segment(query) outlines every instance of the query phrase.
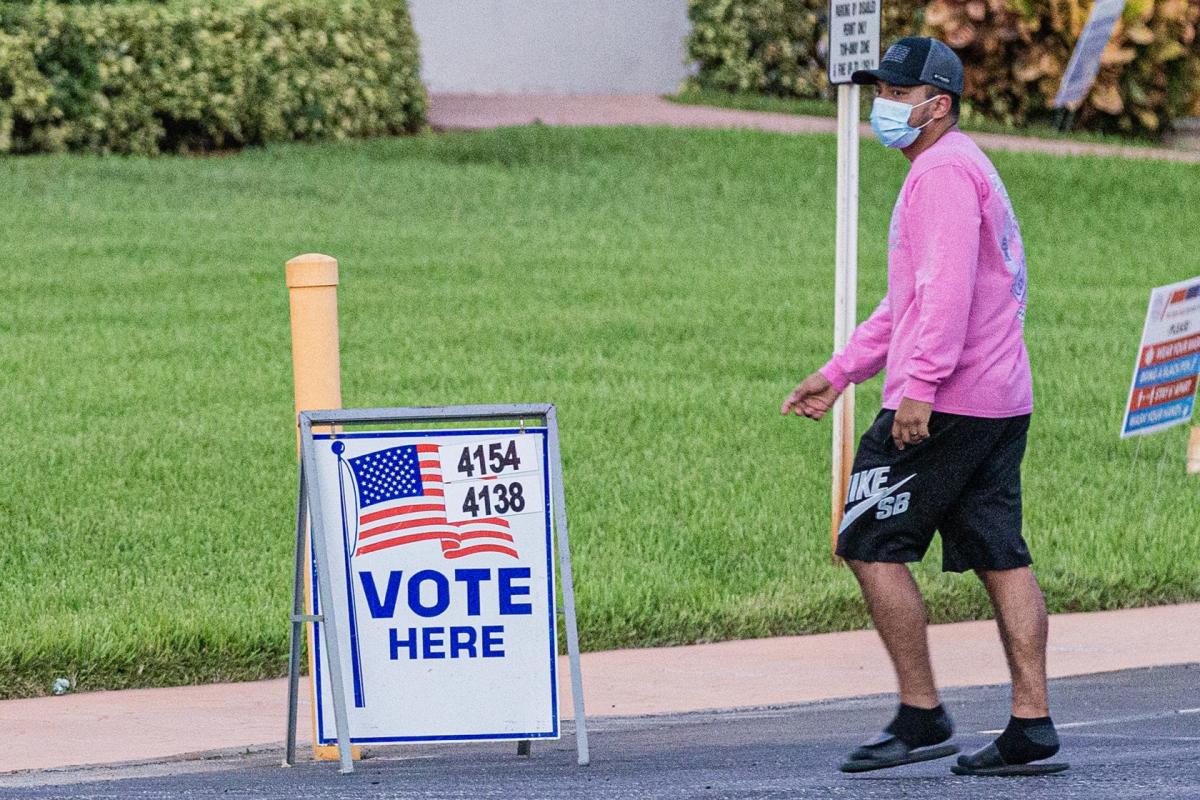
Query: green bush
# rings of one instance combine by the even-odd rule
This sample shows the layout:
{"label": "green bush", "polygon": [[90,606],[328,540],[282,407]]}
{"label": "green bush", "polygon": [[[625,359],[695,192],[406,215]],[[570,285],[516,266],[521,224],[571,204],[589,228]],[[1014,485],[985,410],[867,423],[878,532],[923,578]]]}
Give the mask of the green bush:
{"label": "green bush", "polygon": [[[966,64],[967,98],[973,110],[992,119],[1015,124],[1048,117],[1062,76],[1094,2],[1090,0],[932,0],[926,18],[929,32],[953,46]],[[1188,114],[1200,101],[1200,44],[1196,38],[1196,27],[1200,22],[1200,4],[1193,0],[1128,0],[1101,59],[1101,66],[1090,93],[1078,111],[1077,124],[1087,129],[1146,135],[1159,134],[1175,118]]]}
{"label": "green bush", "polygon": [[405,0],[248,0],[201,5],[146,2],[102,4],[0,3],[0,152],[84,152],[145,154],[226,148],[283,140],[355,137],[410,132],[423,125],[426,99],[419,77],[417,44]]}
{"label": "green bush", "polygon": [[[951,44],[965,61],[967,86],[964,99],[965,113],[1014,125],[1049,119],[1054,92],[1091,6],[1091,0],[901,0],[883,3],[882,45],[908,34],[933,35]],[[692,88],[759,93],[810,99],[832,97],[825,74],[822,39],[826,34],[827,0],[688,0],[693,27],[688,44],[690,56],[700,64],[698,74],[689,81]],[[1095,87],[1078,115],[1077,126],[1087,129],[1138,134],[1157,134],[1179,115],[1200,113],[1200,4],[1194,0],[1130,0],[1105,55]]]}
{"label": "green bush", "polygon": [[[812,99],[830,96],[822,47],[827,25],[828,0],[689,0],[689,16],[693,26],[687,42],[689,57],[698,62],[699,71],[689,82],[691,88],[712,89],[733,92],[752,92]],[[923,4],[915,0],[896,0],[883,3],[882,35],[885,41],[907,35],[911,30]]]}

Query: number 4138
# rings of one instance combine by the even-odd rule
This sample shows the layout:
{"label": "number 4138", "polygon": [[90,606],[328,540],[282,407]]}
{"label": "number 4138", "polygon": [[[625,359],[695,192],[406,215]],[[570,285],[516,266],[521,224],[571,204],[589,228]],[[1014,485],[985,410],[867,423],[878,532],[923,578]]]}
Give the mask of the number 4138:
{"label": "number 4138", "polygon": [[462,512],[474,517],[487,516],[494,514],[502,515],[510,512],[517,513],[524,511],[526,504],[523,484],[517,480],[507,485],[500,483],[491,483],[476,487],[469,488],[463,502]]}

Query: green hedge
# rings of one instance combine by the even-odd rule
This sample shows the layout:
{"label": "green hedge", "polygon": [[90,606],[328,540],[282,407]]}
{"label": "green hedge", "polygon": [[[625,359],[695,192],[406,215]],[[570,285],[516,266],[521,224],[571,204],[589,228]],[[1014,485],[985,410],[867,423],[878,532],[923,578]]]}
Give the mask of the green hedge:
{"label": "green hedge", "polygon": [[[1093,0],[897,0],[883,3],[882,45],[908,34],[932,35],[950,43],[962,56],[966,69],[965,112],[1015,126],[1051,118],[1050,103]],[[827,0],[688,0],[693,27],[689,40],[689,55],[699,63],[699,72],[690,81],[691,87],[816,99],[833,97],[825,75],[821,40],[826,32]],[[1200,113],[1200,3],[1195,0],[1130,0],[1105,56],[1093,91],[1077,117],[1078,127],[1119,133],[1158,134],[1180,115]]]}
{"label": "green hedge", "polygon": [[[810,99],[830,97],[822,50],[829,0],[689,0],[689,15],[692,25],[687,44],[689,57],[699,63],[698,73],[688,82],[692,87],[733,92],[751,92]],[[882,35],[884,42],[905,35],[911,30],[924,4],[915,0],[893,0],[883,3]]]}
{"label": "green hedge", "polygon": [[381,135],[415,131],[424,124],[426,97],[419,79],[417,44],[405,0],[219,0],[202,5],[146,2],[104,4],[0,3],[0,152],[83,152],[145,154],[227,148],[282,140]]}
{"label": "green hedge", "polygon": [[[1093,0],[1017,0],[974,4],[977,0],[932,0],[926,14],[927,31],[954,46],[966,65],[967,99],[973,109],[990,118],[1017,125],[1047,116],[1085,20],[1094,4]],[[1200,47],[1195,32],[1200,20],[1200,3],[1195,0],[1128,0],[1102,56],[1097,77],[1075,120],[1079,128],[1154,136],[1170,126],[1172,120],[1189,113],[1193,106],[1200,107]]]}

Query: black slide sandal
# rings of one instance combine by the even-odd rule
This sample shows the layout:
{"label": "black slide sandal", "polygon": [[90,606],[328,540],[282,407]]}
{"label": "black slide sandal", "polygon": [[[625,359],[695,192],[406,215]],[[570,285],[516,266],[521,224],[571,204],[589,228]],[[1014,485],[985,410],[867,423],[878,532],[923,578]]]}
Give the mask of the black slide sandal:
{"label": "black slide sandal", "polygon": [[991,743],[977,752],[959,758],[957,763],[950,768],[953,774],[963,776],[982,776],[999,777],[1036,776],[1053,774],[1065,771],[1071,767],[1068,763],[1062,762],[1029,763],[1023,764],[1006,764],[995,744]]}
{"label": "black slide sandal", "polygon": [[842,772],[855,773],[896,767],[946,757],[959,752],[960,748],[952,744],[944,744],[915,748],[910,748],[900,739],[890,734],[885,733],[875,740],[855,750],[848,759],[841,764],[839,768]]}

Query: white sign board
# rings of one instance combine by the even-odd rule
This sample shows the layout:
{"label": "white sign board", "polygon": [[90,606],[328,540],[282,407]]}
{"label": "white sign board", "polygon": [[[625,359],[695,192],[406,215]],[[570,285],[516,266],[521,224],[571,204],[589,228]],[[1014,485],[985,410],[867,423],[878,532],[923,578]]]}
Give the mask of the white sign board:
{"label": "white sign board", "polygon": [[858,70],[877,68],[880,43],[880,0],[831,0],[828,15],[829,25],[828,76],[831,84],[846,84],[851,82],[851,75]]}
{"label": "white sign board", "polygon": [[1175,425],[1187,423],[1192,418],[1200,366],[1200,275],[1190,280],[1158,288],[1152,291],[1137,361],[1122,426],[1121,437],[1155,432]]}
{"label": "white sign board", "polygon": [[1123,12],[1126,0],[1097,0],[1091,11],[1073,51],[1054,101],[1054,108],[1076,108],[1083,102],[1091,88],[1099,69],[1101,56],[1110,39],[1115,24]]}
{"label": "white sign board", "polygon": [[[311,508],[320,515],[326,556],[331,567],[333,608],[320,610],[314,592],[313,613],[336,614],[342,653],[330,654],[316,634],[317,724],[321,744],[337,741],[328,658],[340,659],[351,743],[559,738],[556,674],[557,639],[546,428],[496,429],[313,434],[319,494]],[[313,586],[318,582],[313,558]]]}

